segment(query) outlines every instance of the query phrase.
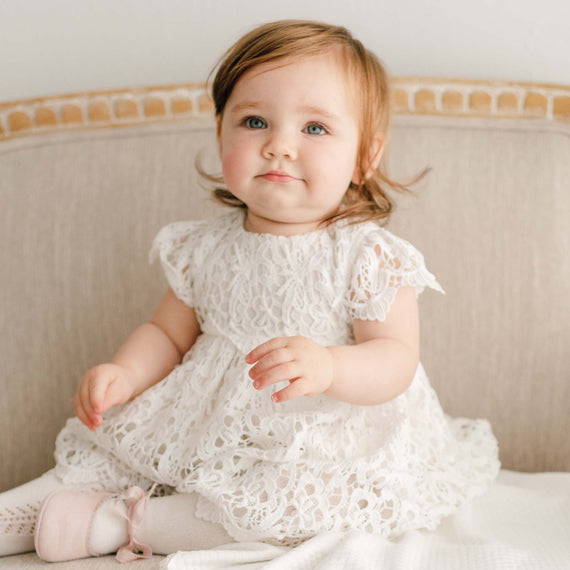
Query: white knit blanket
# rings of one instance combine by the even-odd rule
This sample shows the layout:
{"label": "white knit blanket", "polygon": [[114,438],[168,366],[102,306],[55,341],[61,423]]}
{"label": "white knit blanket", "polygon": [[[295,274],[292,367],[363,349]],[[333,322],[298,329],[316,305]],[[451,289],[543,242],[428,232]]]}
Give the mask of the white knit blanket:
{"label": "white knit blanket", "polygon": [[378,570],[570,570],[570,473],[552,473],[526,474],[503,470],[487,494],[477,499],[450,517],[434,532],[415,531],[406,533],[396,541],[389,541],[375,535],[356,533],[347,534],[333,533],[319,535],[295,548],[276,547],[261,543],[245,543],[231,544],[207,551],[179,552],[166,558],[161,565],[162,570],[259,570]]}

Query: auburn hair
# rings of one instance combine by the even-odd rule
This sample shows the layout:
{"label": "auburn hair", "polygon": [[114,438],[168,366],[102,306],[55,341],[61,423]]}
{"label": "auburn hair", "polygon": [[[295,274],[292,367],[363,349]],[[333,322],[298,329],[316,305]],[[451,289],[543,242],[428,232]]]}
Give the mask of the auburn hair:
{"label": "auburn hair", "polygon": [[[375,138],[380,135],[385,150],[390,128],[392,109],[390,84],[387,72],[376,55],[365,48],[346,28],[314,21],[298,20],[282,20],[260,26],[247,33],[228,49],[210,75],[216,72],[211,88],[217,122],[221,121],[226,104],[236,84],[245,73],[260,65],[286,58],[296,58],[321,54],[333,49],[340,50],[347,73],[353,84],[354,93],[360,98],[360,137],[358,153],[359,161],[358,167],[359,183],[351,182],[337,211],[320,222],[326,225],[347,217],[353,221],[388,219],[393,209],[393,202],[385,188],[408,191],[408,186],[423,176],[424,172],[407,184],[397,182],[389,178],[385,171],[384,154],[379,165],[371,171],[370,165]],[[216,199],[226,205],[247,208],[245,204],[224,187],[218,187],[213,190]],[[223,184],[223,177],[207,174],[197,161],[197,171],[206,179],[217,184]]]}

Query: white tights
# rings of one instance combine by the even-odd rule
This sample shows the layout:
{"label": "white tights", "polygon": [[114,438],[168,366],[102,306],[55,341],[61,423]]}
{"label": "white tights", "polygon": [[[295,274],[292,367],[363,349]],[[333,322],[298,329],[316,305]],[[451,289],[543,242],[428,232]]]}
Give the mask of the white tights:
{"label": "white tights", "polygon": [[[137,533],[137,538],[141,543],[149,545],[155,554],[170,554],[179,550],[199,550],[234,542],[221,525],[205,522],[195,517],[196,495],[184,493],[152,498],[148,502],[143,522]],[[23,485],[0,494],[0,556],[34,551],[33,535],[38,511],[42,501],[51,491],[64,488],[63,484],[51,470],[42,476]],[[93,531],[93,541],[100,545],[106,552],[99,550],[101,554],[116,551],[126,540],[126,521],[116,516],[109,507],[105,510],[102,506],[95,519]]]}

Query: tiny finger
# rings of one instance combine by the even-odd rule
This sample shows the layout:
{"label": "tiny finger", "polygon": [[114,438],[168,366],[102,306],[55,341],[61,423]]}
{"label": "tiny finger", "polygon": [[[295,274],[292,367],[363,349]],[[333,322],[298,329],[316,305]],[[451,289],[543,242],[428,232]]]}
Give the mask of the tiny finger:
{"label": "tiny finger", "polygon": [[84,378],[81,383],[78,389],[77,396],[85,412],[88,414],[93,412],[90,399],[89,386],[89,382],[90,382],[89,378]]}
{"label": "tiny finger", "polygon": [[109,383],[109,382],[98,380],[97,377],[91,377],[89,383],[89,400],[91,407],[94,412],[99,413],[102,411],[103,404],[105,400],[105,396]]}
{"label": "tiny finger", "polygon": [[74,410],[77,416],[83,424],[84,423],[89,429],[93,430],[101,424],[86,412],[79,398],[74,398]]}
{"label": "tiny finger", "polygon": [[81,386],[78,395],[79,402],[89,422],[90,429],[94,429],[102,423],[102,419],[100,413],[94,408],[92,404],[89,386],[90,382],[84,382]]}
{"label": "tiny finger", "polygon": [[287,362],[265,371],[262,373],[254,377],[254,386],[259,389],[262,389],[270,385],[285,381],[292,381],[298,377],[299,371],[295,362]]}
{"label": "tiny finger", "polygon": [[248,353],[245,358],[247,363],[252,364],[256,362],[270,352],[274,350],[285,346],[286,339],[282,337],[275,337],[258,346]]}
{"label": "tiny finger", "polygon": [[285,348],[278,348],[271,351],[257,361],[257,363],[251,368],[249,373],[252,378],[258,377],[274,367],[293,361],[293,356],[290,351]]}
{"label": "tiny finger", "polygon": [[274,393],[271,398],[274,403],[280,403],[294,399],[304,395],[305,393],[305,388],[301,379],[297,379],[292,381],[288,386]]}

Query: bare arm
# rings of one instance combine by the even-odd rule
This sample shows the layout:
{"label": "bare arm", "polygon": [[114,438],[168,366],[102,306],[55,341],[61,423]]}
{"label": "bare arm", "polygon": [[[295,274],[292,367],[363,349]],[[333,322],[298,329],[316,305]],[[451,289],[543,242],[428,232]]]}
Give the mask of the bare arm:
{"label": "bare arm", "polygon": [[356,404],[367,405],[379,404],[390,400],[401,394],[409,387],[419,362],[419,320],[417,303],[414,288],[408,287],[399,290],[384,322],[358,320],[354,322],[355,345],[329,347],[334,363],[334,376],[330,387],[325,393],[336,399]]}
{"label": "bare arm", "polygon": [[417,303],[414,288],[404,287],[399,290],[384,322],[356,320],[354,324],[355,345],[324,347],[304,337],[280,337],[272,339],[256,348],[247,355],[246,362],[256,365],[249,371],[255,386],[259,390],[287,379],[291,384],[273,395],[273,401],[280,402],[304,395],[313,396],[324,392],[334,399],[361,405],[375,405],[391,400],[406,390],[412,380],[419,361],[419,323]]}
{"label": "bare arm", "polygon": [[111,363],[102,364],[88,370],[82,379],[74,399],[74,408],[77,415],[91,430],[102,424],[101,414],[113,406],[121,404],[137,396],[164,378],[181,360],[183,356],[191,347],[200,333],[200,329],[194,310],[186,305],[169,289],[162,299],[149,321],[135,329],[120,348]]}
{"label": "bare arm", "polygon": [[138,381],[133,387],[134,391],[133,397],[138,395],[165,377],[176,365],[180,363],[183,356],[194,343],[200,331],[194,311],[177,298],[170,288],[162,299],[149,321],[136,329],[119,349],[112,362],[131,370]]}

